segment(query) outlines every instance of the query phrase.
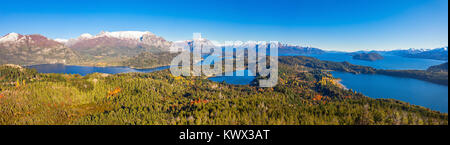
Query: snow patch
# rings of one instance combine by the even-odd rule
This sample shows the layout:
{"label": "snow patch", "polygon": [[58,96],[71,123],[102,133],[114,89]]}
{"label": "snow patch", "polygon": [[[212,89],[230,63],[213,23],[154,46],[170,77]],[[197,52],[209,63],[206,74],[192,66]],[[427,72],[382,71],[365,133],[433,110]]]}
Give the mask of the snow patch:
{"label": "snow patch", "polygon": [[60,43],[65,43],[69,41],[66,39],[61,39],[57,38],[59,39],[53,39],[56,41]]}
{"label": "snow patch", "polygon": [[19,36],[21,35],[17,33],[9,33],[9,34],[1,38],[0,37],[0,42],[3,42],[14,41],[18,40]]}
{"label": "snow patch", "polygon": [[116,32],[101,32],[99,35],[95,36],[96,38],[99,37],[111,37],[121,39],[139,39],[145,35],[154,35],[154,34],[148,31],[143,32],[139,31],[118,31]]}

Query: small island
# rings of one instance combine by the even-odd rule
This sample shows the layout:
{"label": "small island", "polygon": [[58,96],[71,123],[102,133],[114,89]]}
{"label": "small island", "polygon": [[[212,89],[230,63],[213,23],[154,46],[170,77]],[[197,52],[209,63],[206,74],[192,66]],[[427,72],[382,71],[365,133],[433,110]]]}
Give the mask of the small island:
{"label": "small island", "polygon": [[373,52],[369,53],[362,53],[353,55],[353,59],[356,59],[368,61],[374,61],[384,59],[384,57],[377,53]]}

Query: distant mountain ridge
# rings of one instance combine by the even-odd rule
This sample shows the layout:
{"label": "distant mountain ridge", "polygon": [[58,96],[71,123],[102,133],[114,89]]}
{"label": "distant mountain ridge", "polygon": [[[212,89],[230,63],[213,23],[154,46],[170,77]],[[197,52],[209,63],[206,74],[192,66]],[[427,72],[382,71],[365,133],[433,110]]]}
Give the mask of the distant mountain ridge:
{"label": "distant mountain ridge", "polygon": [[[85,33],[76,38],[67,40],[63,39],[50,39],[44,36],[38,34],[28,35],[23,35],[15,33],[8,34],[0,38],[0,63],[5,64],[9,63],[23,65],[46,64],[58,63],[80,65],[95,65],[99,64],[104,65],[128,65],[133,62],[126,60],[147,58],[151,56],[159,56],[150,54],[160,54],[186,51],[193,48],[194,43],[205,46],[215,46],[224,48],[225,45],[216,43],[201,37],[183,41],[169,41],[148,31],[118,31],[116,32],[102,32],[96,35]],[[383,55],[395,55],[405,57],[444,60],[448,60],[448,47],[432,49],[413,49],[385,51],[359,51],[348,54],[368,53],[373,52]],[[306,47],[279,43],[279,55],[287,54],[294,55],[331,53],[331,51],[325,51],[318,48]],[[235,48],[244,48],[253,45],[260,45],[265,42],[245,42],[241,44],[231,44]],[[146,61],[142,61],[138,66],[143,67],[142,64],[158,65],[154,63]],[[174,55],[162,55],[171,57]]]}
{"label": "distant mountain ridge", "polygon": [[16,33],[10,33],[0,38],[0,64],[11,64],[28,65],[41,64],[68,63],[75,62],[79,61],[79,55],[71,49],[67,47],[65,47],[63,43],[58,42],[41,35],[37,34],[27,35],[23,35]]}
{"label": "distant mountain ridge", "polygon": [[71,48],[81,53],[89,56],[108,57],[112,57],[125,56],[130,57],[135,56],[143,52],[166,52],[171,45],[171,41],[166,41],[165,39],[147,31],[143,32],[137,31],[119,31],[117,32],[102,32],[95,36],[88,34],[84,34],[77,38],[68,40],[66,46]]}
{"label": "distant mountain ridge", "polygon": [[448,60],[448,47],[440,47],[442,48],[426,49],[416,49],[412,48],[403,50],[399,50],[381,51],[357,51],[352,53],[366,53],[375,52],[384,55],[393,55],[405,57],[414,58],[430,59],[441,60]]}
{"label": "distant mountain ridge", "polygon": [[438,60],[448,60],[448,47],[444,47],[442,48],[438,48],[430,50],[423,51],[418,53],[403,53],[402,55],[401,51],[398,55],[406,57],[415,58],[435,59]]}
{"label": "distant mountain ridge", "polygon": [[308,47],[304,47],[295,45],[281,44],[280,42],[279,49],[279,54],[321,54],[326,53],[326,52],[320,49],[316,48]]}

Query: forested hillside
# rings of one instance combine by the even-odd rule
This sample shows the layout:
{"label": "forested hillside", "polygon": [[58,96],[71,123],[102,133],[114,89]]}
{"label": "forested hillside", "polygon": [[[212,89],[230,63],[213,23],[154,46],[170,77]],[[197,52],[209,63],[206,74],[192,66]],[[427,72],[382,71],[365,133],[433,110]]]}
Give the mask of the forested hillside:
{"label": "forested hillside", "polygon": [[[313,68],[321,69],[326,70],[330,70],[343,72],[347,72],[357,74],[380,74],[399,77],[404,77],[417,79],[443,85],[448,85],[448,71],[432,71],[438,69],[445,70],[446,64],[435,66],[430,67],[430,69],[426,70],[392,70],[376,69],[371,67],[365,66],[354,65],[347,62],[338,62],[324,61],[317,59],[309,57],[301,56],[287,56],[280,58],[280,62],[291,65],[301,65]],[[448,68],[448,62],[447,65]]]}
{"label": "forested hillside", "polygon": [[375,52],[370,52],[372,53],[362,53],[353,55],[353,57],[351,58],[356,59],[370,61],[375,61],[380,60],[385,58],[379,54]]}
{"label": "forested hillside", "polygon": [[164,52],[156,53],[144,52],[128,60],[126,60],[122,62],[124,66],[127,66],[135,68],[153,68],[163,66],[169,66],[171,62],[179,53],[174,53]]}
{"label": "forested hillside", "polygon": [[85,76],[60,74],[40,74],[33,70],[21,68],[16,66],[0,66],[0,124],[116,124],[139,125],[184,125],[188,124],[251,125],[281,124],[328,125],[334,124],[349,125],[382,124],[386,125],[399,124],[448,124],[448,115],[399,101],[386,99],[371,99],[351,90],[345,90],[326,70],[296,63],[288,63],[284,60],[280,65],[280,73],[279,84],[273,88],[259,88],[255,86],[240,86],[217,83],[210,81],[204,77],[173,77],[168,70],[151,73],[133,73],[112,75],[104,74],[93,74]]}
{"label": "forested hillside", "polygon": [[447,72],[448,74],[448,62],[438,65],[434,66],[432,66],[427,69],[427,71],[434,72]]}

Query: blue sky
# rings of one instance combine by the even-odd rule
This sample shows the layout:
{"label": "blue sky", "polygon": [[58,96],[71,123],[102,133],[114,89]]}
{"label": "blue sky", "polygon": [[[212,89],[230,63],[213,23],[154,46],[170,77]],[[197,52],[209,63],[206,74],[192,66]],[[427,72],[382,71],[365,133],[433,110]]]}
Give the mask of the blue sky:
{"label": "blue sky", "polygon": [[117,1],[111,0],[106,1],[78,0],[74,1],[38,0],[2,1],[0,7],[0,35],[4,35],[10,32],[15,32],[23,34],[42,34],[51,38],[74,38],[83,33],[97,34],[101,31],[123,31],[127,30],[150,31],[169,40],[184,40],[192,38],[192,32],[202,32],[209,40],[224,41],[239,40],[244,41],[251,40],[278,41],[316,47],[329,50],[351,51],[356,50],[380,50],[414,48],[432,48],[448,46],[448,0],[220,0],[140,0]]}

